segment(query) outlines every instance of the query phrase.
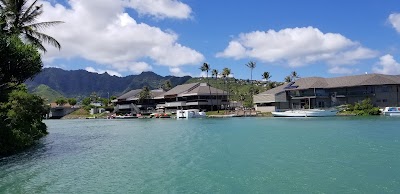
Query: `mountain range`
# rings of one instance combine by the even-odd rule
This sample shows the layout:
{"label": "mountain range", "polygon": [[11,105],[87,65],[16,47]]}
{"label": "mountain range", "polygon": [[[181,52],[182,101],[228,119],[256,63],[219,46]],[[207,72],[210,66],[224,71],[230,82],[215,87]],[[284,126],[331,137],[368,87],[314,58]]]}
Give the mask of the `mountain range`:
{"label": "mountain range", "polygon": [[172,84],[174,86],[182,84],[192,78],[189,76],[180,77],[170,76],[160,76],[153,72],[143,72],[138,75],[131,75],[124,77],[111,76],[107,73],[100,74],[89,72],[85,70],[65,70],[58,68],[44,68],[41,73],[35,76],[32,80],[28,80],[26,84],[29,90],[35,93],[38,91],[51,90],[51,93],[57,92],[64,96],[69,98],[72,97],[79,98],[88,96],[94,92],[99,96],[104,97],[112,96],[113,95],[118,96],[130,90],[143,88],[145,85],[152,89],[160,88],[165,81],[169,80]]}

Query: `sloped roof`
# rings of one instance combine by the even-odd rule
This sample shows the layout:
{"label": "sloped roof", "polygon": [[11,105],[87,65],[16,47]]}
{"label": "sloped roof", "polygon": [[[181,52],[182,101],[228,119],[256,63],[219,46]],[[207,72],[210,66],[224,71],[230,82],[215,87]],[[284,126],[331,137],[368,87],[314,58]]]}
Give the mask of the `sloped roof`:
{"label": "sloped roof", "polygon": [[172,96],[174,95],[179,96],[198,95],[210,95],[210,91],[212,95],[218,94],[220,95],[224,94],[227,95],[227,92],[213,87],[208,87],[210,86],[206,83],[190,83],[192,84],[187,84],[179,85],[175,87],[161,95],[156,98],[161,98],[165,96]]}
{"label": "sloped roof", "polygon": [[275,95],[285,91],[285,87],[287,87],[288,83],[286,83],[284,84],[279,86],[266,91],[259,94],[257,95]]}
{"label": "sloped roof", "polygon": [[[133,100],[138,99],[139,95],[142,90],[143,89],[135,89],[137,90],[132,90],[128,92],[117,98],[117,100]],[[161,89],[157,89],[155,90],[151,90],[150,93],[151,97],[153,98],[157,96],[161,95],[166,92],[165,91]]]}
{"label": "sloped roof", "polygon": [[140,93],[142,89],[135,89],[137,90],[132,90],[124,94],[117,98],[117,100],[125,100],[129,98],[133,97],[139,94]]}
{"label": "sloped roof", "polygon": [[227,92],[224,91],[213,87],[209,87],[209,85],[207,84],[201,84],[197,87],[196,87],[190,91],[183,95],[210,95],[211,92],[211,95],[215,95],[217,94],[221,95],[225,93],[227,96]]}
{"label": "sloped roof", "polygon": [[297,80],[291,85],[297,88],[288,89],[291,90],[305,89],[314,88],[328,88],[351,87],[359,86],[376,85],[387,85],[400,84],[400,75],[394,75],[372,74],[366,74],[362,75],[348,76],[332,78],[311,77],[307,78],[302,78]]}
{"label": "sloped roof", "polygon": [[190,89],[194,87],[200,83],[190,83],[192,84],[187,84],[179,85],[173,88],[162,95],[162,96],[177,95],[181,94],[182,93],[186,92]]}

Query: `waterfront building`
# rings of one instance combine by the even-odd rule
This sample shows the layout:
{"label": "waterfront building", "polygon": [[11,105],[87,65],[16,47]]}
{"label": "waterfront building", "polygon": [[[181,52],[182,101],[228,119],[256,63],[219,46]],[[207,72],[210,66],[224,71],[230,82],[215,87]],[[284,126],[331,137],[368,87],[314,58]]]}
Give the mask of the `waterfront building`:
{"label": "waterfront building", "polygon": [[253,98],[256,110],[264,112],[270,112],[279,109],[323,108],[327,108],[347,104],[353,104],[369,98],[374,105],[380,107],[395,106],[399,106],[400,102],[400,75],[366,74],[362,75],[348,76],[341,77],[329,78],[314,77],[302,78],[289,83],[286,83],[278,87],[256,95]]}
{"label": "waterfront building", "polygon": [[176,110],[187,109],[216,110],[219,108],[229,105],[228,96],[227,92],[210,86],[206,83],[193,83],[187,84],[179,85],[166,92],[162,90],[151,90],[151,98],[140,101],[139,99],[139,95],[142,89],[132,90],[124,94],[112,102],[116,104],[115,108],[115,112],[138,113],[144,114],[158,111],[161,112],[176,112]]}
{"label": "waterfront building", "polygon": [[155,97],[164,93],[166,92],[162,89],[150,90],[150,98],[148,99],[140,99],[139,96],[142,90],[143,89],[135,89],[137,90],[132,90],[122,95],[116,99],[112,101],[115,105],[114,111],[116,112],[125,113],[137,113],[135,114],[144,113],[149,113],[153,112],[156,108],[157,103],[155,99]]}
{"label": "waterfront building", "polygon": [[190,109],[213,110],[217,110],[218,106],[226,106],[229,104],[227,92],[210,86],[206,83],[193,83],[189,84],[178,85],[167,92],[154,98],[158,101],[157,108],[163,108],[167,111],[175,111],[179,109]]}

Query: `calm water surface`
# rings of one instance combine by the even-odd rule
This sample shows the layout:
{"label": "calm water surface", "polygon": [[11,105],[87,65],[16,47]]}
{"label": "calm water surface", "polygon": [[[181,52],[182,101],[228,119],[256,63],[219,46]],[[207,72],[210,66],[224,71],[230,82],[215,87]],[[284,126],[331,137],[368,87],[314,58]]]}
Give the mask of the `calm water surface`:
{"label": "calm water surface", "polygon": [[0,159],[0,193],[186,193],[355,193],[400,193],[400,118],[376,117],[365,118],[343,117],[334,118],[307,118],[301,119],[279,118],[250,118],[179,120],[146,119],[128,120],[62,120],[46,121],[50,134],[31,150],[13,157]]}

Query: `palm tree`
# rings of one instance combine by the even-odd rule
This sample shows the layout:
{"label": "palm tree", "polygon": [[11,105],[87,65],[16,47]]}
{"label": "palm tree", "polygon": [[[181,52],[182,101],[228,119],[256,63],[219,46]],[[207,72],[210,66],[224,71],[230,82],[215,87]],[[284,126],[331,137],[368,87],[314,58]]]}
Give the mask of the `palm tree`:
{"label": "palm tree", "polygon": [[[251,61],[245,65],[251,69],[251,79],[250,77],[251,85],[250,94],[251,100],[252,101],[250,101],[252,105],[253,103],[253,87],[252,72],[255,67],[256,67],[256,63],[252,61]],[[250,110],[250,116],[251,114],[251,108]]]}
{"label": "palm tree", "polygon": [[166,80],[164,83],[164,85],[163,83],[161,88],[166,91],[168,91],[172,89],[172,84],[170,80]]}
{"label": "palm tree", "polygon": [[[226,86],[226,82],[227,76],[228,78],[231,73],[231,69],[227,68],[224,68],[222,71],[222,76],[224,79],[224,83]],[[227,90],[227,96],[229,96],[229,83],[228,81]],[[227,107],[228,106],[224,105],[226,111],[227,108]]]}
{"label": "palm tree", "polygon": [[269,72],[265,72],[262,74],[262,78],[265,79],[266,83],[271,77],[271,76]]}
{"label": "palm tree", "polygon": [[293,81],[297,79],[298,77],[299,79],[299,77],[296,71],[292,71],[290,75],[291,76]]}
{"label": "palm tree", "polygon": [[219,73],[217,69],[213,69],[212,72],[212,77],[216,76],[215,77],[215,79],[218,79],[218,73]]}
{"label": "palm tree", "polygon": [[211,91],[208,77],[208,73],[210,69],[210,65],[207,63],[203,63],[203,64],[200,68],[200,69],[202,72],[206,71],[206,76],[209,89],[210,98],[212,99],[210,99],[211,103],[211,111],[213,111],[213,99],[211,95]]}
{"label": "palm tree", "polygon": [[42,29],[56,25],[64,22],[59,21],[41,22],[35,22],[38,17],[43,13],[43,5],[38,5],[36,4],[38,0],[35,0],[29,5],[30,0],[0,0],[0,21],[3,20],[0,25],[2,27],[0,30],[1,31],[7,34],[15,35],[19,35],[22,40],[35,46],[40,50],[46,53],[46,50],[42,43],[45,42],[54,46],[59,49],[61,49],[61,45],[57,40],[50,36],[40,32]]}
{"label": "palm tree", "polygon": [[286,76],[284,80],[284,81],[288,83],[293,81],[291,76]]}
{"label": "palm tree", "polygon": [[[215,77],[215,78],[217,81],[218,84],[218,73],[219,73],[217,69],[213,69],[212,72],[212,77],[216,76]],[[219,114],[219,109],[220,109],[219,105],[218,94],[218,89],[217,91],[217,97],[216,95],[217,99],[217,108]]]}
{"label": "palm tree", "polygon": [[252,83],[252,72],[255,67],[256,67],[256,63],[252,61],[249,62],[245,65],[251,69],[251,76],[250,80]]}

